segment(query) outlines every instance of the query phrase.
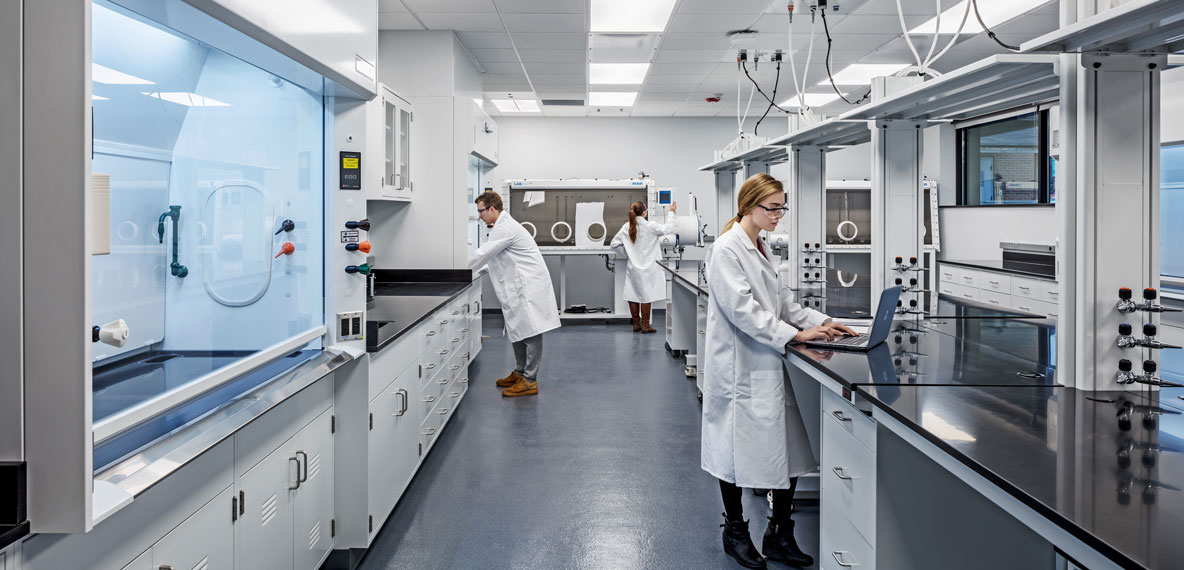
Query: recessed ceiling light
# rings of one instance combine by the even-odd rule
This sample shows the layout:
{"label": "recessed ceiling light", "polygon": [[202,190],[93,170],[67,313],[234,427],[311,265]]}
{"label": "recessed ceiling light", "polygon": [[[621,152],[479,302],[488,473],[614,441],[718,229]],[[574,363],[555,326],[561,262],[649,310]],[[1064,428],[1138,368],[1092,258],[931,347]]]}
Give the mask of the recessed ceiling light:
{"label": "recessed ceiling light", "polygon": [[190,107],[228,107],[232,105],[214,99],[187,92],[145,92],[141,94],[162,100]]}
{"label": "recessed ceiling light", "polygon": [[594,106],[616,107],[632,106],[637,98],[638,92],[589,92],[589,105]]}
{"label": "recessed ceiling light", "polygon": [[[891,75],[907,67],[907,64],[860,64],[851,65],[833,75],[834,83],[838,85],[846,85],[850,86],[869,85],[872,78]],[[830,85],[830,78],[821,80],[817,85]]]}
{"label": "recessed ceiling light", "polygon": [[491,101],[498,110],[503,113],[541,112],[536,100],[516,99],[493,99]]}
{"label": "recessed ceiling light", "polygon": [[97,83],[108,84],[135,85],[152,85],[155,83],[150,81],[128,74],[100,65],[96,63],[92,63],[92,81]]}
{"label": "recessed ceiling light", "polygon": [[650,63],[591,63],[589,70],[589,84],[595,84],[638,85],[642,83],[650,66]]}
{"label": "recessed ceiling light", "polygon": [[[838,100],[840,95],[833,93],[807,93],[804,95],[806,107],[817,107],[825,105]],[[800,104],[798,96],[795,96],[779,104],[780,106],[797,108]]]}
{"label": "recessed ceiling light", "polygon": [[664,32],[677,0],[591,0],[591,32]]}
{"label": "recessed ceiling light", "polygon": [[[1053,0],[992,0],[978,4],[978,10],[984,22],[990,29],[1014,19],[1019,16],[1051,2]],[[968,0],[963,0],[952,7],[942,12],[940,34],[952,34],[956,33],[966,12],[966,5]],[[969,35],[977,34],[983,31],[976,18],[972,6],[962,33]],[[937,20],[935,17],[910,30],[910,34],[932,34],[936,28]]]}

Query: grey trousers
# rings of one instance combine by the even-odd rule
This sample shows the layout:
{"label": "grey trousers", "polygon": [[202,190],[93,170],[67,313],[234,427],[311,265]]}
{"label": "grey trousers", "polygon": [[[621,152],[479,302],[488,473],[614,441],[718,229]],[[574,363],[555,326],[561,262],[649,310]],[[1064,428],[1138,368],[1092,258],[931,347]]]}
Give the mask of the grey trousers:
{"label": "grey trousers", "polygon": [[516,364],[515,371],[529,381],[536,381],[541,363],[543,344],[543,336],[540,334],[512,343]]}

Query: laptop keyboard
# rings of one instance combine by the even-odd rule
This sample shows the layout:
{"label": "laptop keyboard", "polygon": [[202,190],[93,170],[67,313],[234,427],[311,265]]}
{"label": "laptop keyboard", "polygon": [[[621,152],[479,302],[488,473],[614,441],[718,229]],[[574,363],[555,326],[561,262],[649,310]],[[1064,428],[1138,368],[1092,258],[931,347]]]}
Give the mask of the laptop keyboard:
{"label": "laptop keyboard", "polygon": [[854,337],[848,336],[840,338],[827,342],[827,344],[846,346],[856,346],[865,344],[867,338],[864,334],[860,336]]}

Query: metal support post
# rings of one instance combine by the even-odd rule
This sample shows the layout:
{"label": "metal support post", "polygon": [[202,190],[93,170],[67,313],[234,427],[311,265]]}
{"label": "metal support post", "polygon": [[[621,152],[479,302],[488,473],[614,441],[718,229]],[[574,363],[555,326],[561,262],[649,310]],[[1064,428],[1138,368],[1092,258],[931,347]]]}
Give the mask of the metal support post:
{"label": "metal support post", "polygon": [[[880,120],[875,123],[872,132],[873,165],[872,186],[872,307],[878,305],[881,289],[895,285],[895,279],[900,277],[907,283],[909,277],[919,277],[920,271],[896,271],[895,257],[901,257],[905,266],[911,265],[910,258],[916,258],[918,267],[922,262],[923,241],[922,214],[923,200],[921,167],[925,121],[905,120]],[[906,294],[902,299],[907,307],[910,294]],[[919,305],[924,299],[916,297]]]}
{"label": "metal support post", "polygon": [[1076,239],[1074,351],[1074,375],[1064,381],[1076,381],[1078,388],[1088,390],[1121,390],[1116,375],[1120,358],[1157,359],[1157,355],[1145,348],[1125,355],[1115,344],[1116,331],[1122,322],[1158,323],[1155,312],[1120,313],[1117,309],[1119,288],[1127,287],[1136,291],[1159,287],[1160,265],[1159,156],[1160,73],[1168,61],[1165,54],[1085,54],[1078,57],[1076,157],[1075,234]]}
{"label": "metal support post", "polygon": [[825,244],[826,151],[822,146],[796,146],[792,148],[790,157],[792,173],[789,203],[793,223],[790,232],[790,258],[794,276],[792,281],[799,289],[804,286],[803,280],[804,270],[800,270],[807,259],[821,258],[821,254],[808,256],[803,250],[804,244]]}
{"label": "metal support post", "polygon": [[716,220],[715,231],[717,237],[722,235],[724,226],[735,215],[736,205],[735,195],[736,178],[734,170],[718,170],[714,172],[716,193]]}

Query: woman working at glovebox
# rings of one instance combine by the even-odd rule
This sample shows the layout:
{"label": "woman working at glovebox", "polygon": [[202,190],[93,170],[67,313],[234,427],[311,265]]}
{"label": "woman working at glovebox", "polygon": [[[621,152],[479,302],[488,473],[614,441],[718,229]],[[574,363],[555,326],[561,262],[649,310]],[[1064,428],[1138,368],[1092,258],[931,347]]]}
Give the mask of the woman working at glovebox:
{"label": "woman working at glovebox", "polygon": [[[706,264],[709,297],[704,365],[701,460],[703,469],[719,479],[725,507],[724,551],[742,565],[751,568],[766,568],[765,558],[795,566],[811,566],[814,560],[799,549],[793,536],[792,498],[798,477],[818,469],[790,383],[786,382],[783,359],[789,343],[856,334],[821,312],[799,306],[789,289],[782,286],[768,245],[760,236],[760,231],[773,231],[787,210],[782,184],[767,173],[748,178],[739,191],[737,215],[715,241]],[[741,505],[742,488],[773,489],[773,511],[762,545],[763,558],[752,543]]]}

